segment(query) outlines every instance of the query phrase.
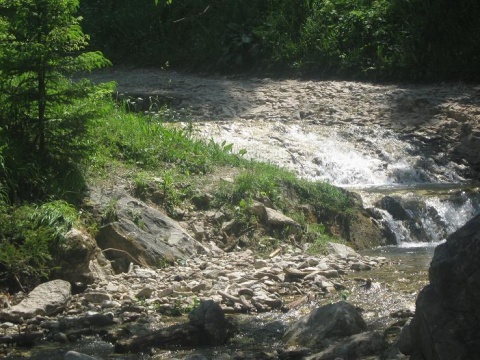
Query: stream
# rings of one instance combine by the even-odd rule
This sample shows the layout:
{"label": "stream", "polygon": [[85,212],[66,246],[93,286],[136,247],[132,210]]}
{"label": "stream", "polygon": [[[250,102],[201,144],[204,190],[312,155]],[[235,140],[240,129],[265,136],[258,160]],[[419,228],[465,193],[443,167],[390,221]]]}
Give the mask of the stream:
{"label": "stream", "polygon": [[[403,86],[370,84],[350,82],[322,82],[289,80],[208,78],[150,69],[114,69],[92,75],[96,82],[116,80],[120,91],[142,101],[153,96],[167,101],[169,108],[148,106],[143,110],[151,116],[168,115],[171,120],[191,129],[196,136],[233,145],[233,152],[246,151],[246,157],[273,163],[290,169],[300,176],[315,181],[327,181],[360,195],[365,205],[378,220],[387,224],[392,234],[392,245],[363,251],[361,255],[382,256],[390,260],[389,265],[371,271],[368,275],[376,285],[374,293],[358,291],[359,284],[364,280],[351,277],[344,291],[286,313],[269,313],[251,317],[239,317],[240,333],[228,348],[187,351],[160,351],[152,358],[159,359],[182,358],[191,353],[201,353],[210,359],[220,354],[255,349],[272,349],[279,345],[285,326],[311,310],[313,306],[344,299],[361,308],[363,316],[370,328],[386,328],[396,321],[392,316],[392,308],[414,312],[417,294],[428,282],[428,268],[436,245],[480,211],[480,187],[465,161],[454,155],[466,125],[478,127],[479,88],[461,85]],[[95,338],[77,342],[75,350],[111,359],[147,359],[142,355],[112,355],[112,346]],[[33,353],[27,352],[11,359],[44,359],[47,353],[49,359],[62,359],[68,348],[39,348]]]}

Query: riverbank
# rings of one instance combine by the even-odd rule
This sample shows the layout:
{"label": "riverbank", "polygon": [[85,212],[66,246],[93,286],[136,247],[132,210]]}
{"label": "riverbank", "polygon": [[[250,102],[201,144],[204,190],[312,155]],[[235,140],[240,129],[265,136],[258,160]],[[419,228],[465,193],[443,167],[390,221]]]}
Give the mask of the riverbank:
{"label": "riverbank", "polygon": [[[56,316],[29,316],[24,313],[25,320],[21,326],[12,325],[6,329],[4,337],[43,331],[46,340],[38,342],[39,347],[26,350],[21,348],[3,350],[13,359],[32,358],[62,359],[66,351],[82,349],[89,341],[93,346],[82,351],[104,358],[111,355],[113,349],[106,344],[144,335],[174,324],[184,323],[186,314],[205,300],[212,300],[221,305],[223,312],[237,319],[234,335],[228,343],[215,349],[215,357],[209,348],[195,348],[173,351],[171,344],[160,346],[151,354],[149,342],[141,353],[134,356],[138,359],[148,355],[155,359],[183,358],[192,352],[211,358],[218,358],[222,354],[236,358],[257,358],[262,351],[270,353],[272,359],[276,358],[275,353],[289,351],[282,341],[283,332],[298,319],[320,306],[346,300],[354,305],[365,320],[369,330],[399,334],[400,324],[412,316],[415,297],[426,276],[425,270],[419,270],[416,277],[407,276],[398,280],[405,282],[403,292],[393,284],[384,282],[378,275],[371,280],[372,273],[378,271],[402,273],[401,264],[382,257],[361,256],[341,245],[334,245],[329,256],[311,256],[287,246],[268,257],[258,257],[251,251],[225,253],[219,250],[164,269],[141,268],[133,264],[128,272],[107,277],[90,285],[83,292],[69,296],[65,303],[56,305],[65,309]],[[130,359],[132,355],[117,355],[116,359]],[[63,350],[52,351],[51,345]],[[9,318],[16,323],[18,319]]]}

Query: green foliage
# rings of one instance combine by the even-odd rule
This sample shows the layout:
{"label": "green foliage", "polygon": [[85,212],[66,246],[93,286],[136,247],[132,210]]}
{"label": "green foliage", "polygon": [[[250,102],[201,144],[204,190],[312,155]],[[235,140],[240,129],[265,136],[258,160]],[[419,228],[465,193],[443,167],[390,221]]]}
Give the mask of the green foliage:
{"label": "green foliage", "polygon": [[79,4],[76,0],[11,0],[0,2],[0,125],[3,130],[1,136],[4,148],[5,166],[8,170],[10,180],[5,184],[10,187],[10,197],[15,201],[17,197],[49,196],[47,184],[55,177],[51,172],[59,172],[71,163],[80,159],[85,148],[83,141],[86,130],[86,122],[95,112],[93,107],[85,105],[87,99],[92,103],[107,90],[103,87],[96,87],[85,80],[74,80],[73,76],[82,71],[88,71],[110,64],[100,52],[84,52],[88,42],[88,36],[83,33],[79,24],[81,18],[73,16]]}
{"label": "green foliage", "polygon": [[[254,200],[258,201],[280,210],[300,224],[301,230],[293,233],[287,225],[281,229],[272,229],[272,233],[265,237],[258,244],[263,251],[272,251],[280,239],[292,241],[292,233],[297,241],[309,244],[309,253],[324,253],[326,249],[326,242],[339,242],[338,232],[331,230],[337,228],[339,224],[348,222],[355,212],[355,203],[351,196],[346,192],[327,183],[319,182],[312,182],[297,178],[292,172],[270,164],[254,162],[244,164],[246,169],[235,178],[233,183],[223,182],[215,194],[215,206],[230,209],[231,215],[235,218],[237,226],[242,232],[255,227],[258,222],[258,218],[252,211],[252,205]],[[300,204],[308,204],[313,207],[314,215],[318,220],[307,219],[304,213],[294,209]]]}
{"label": "green foliage", "polygon": [[0,206],[0,278],[13,288],[33,285],[41,279],[46,277],[52,269],[50,262],[52,254],[57,246],[61,244],[65,234],[75,225],[79,223],[79,216],[74,207],[64,201],[51,201],[38,206],[30,206],[12,207]]}
{"label": "green foliage", "polygon": [[282,199],[280,195],[280,188],[286,179],[293,181],[294,175],[291,173],[274,165],[265,163],[252,162],[247,164],[247,168],[236,177],[233,184],[225,182],[217,194],[217,201],[226,201],[234,203],[239,203],[242,201],[249,201],[262,198],[267,197],[279,206],[283,205]]}
{"label": "green foliage", "polygon": [[116,199],[110,199],[108,203],[106,205],[103,211],[102,217],[102,221],[106,222],[104,223],[109,223],[114,222],[118,220],[118,215],[117,208],[118,200]]}
{"label": "green foliage", "polygon": [[164,167],[166,170],[171,169],[184,174],[205,174],[210,170],[213,164],[224,164],[238,161],[237,157],[231,153],[231,146],[202,141],[193,137],[189,130],[163,124],[157,119],[149,118],[133,113],[128,113],[112,103],[107,105],[102,116],[91,129],[91,146],[94,150],[91,154],[91,160],[96,170],[107,169],[112,160],[120,161],[145,170],[152,170]]}
{"label": "green foliage", "polygon": [[236,0],[225,2],[213,2],[209,0],[185,0],[168,3],[141,2],[84,0],[81,5],[88,31],[93,34],[94,45],[100,46],[111,56],[122,61],[131,60],[159,66],[167,61],[175,67],[200,68],[210,70],[235,70],[264,69],[284,72],[289,70],[304,74],[377,79],[411,79],[415,80],[468,79],[479,78],[480,38],[476,35],[480,30],[480,3],[474,0],[449,1],[391,0]]}

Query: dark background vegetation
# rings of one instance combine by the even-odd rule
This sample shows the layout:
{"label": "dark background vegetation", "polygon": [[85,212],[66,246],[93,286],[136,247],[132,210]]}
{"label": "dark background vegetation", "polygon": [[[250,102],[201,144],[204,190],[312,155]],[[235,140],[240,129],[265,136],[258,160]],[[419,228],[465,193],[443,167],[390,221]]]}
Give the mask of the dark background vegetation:
{"label": "dark background vegetation", "polygon": [[171,67],[200,71],[261,71],[265,73],[377,80],[442,81],[460,80],[469,81],[479,80],[480,71],[480,3],[475,0],[229,0],[177,0],[169,4],[165,2],[117,0],[83,0],[81,6],[84,31],[92,36],[92,46],[103,51],[108,58],[116,63],[127,63],[139,65],[164,66],[168,63]]}

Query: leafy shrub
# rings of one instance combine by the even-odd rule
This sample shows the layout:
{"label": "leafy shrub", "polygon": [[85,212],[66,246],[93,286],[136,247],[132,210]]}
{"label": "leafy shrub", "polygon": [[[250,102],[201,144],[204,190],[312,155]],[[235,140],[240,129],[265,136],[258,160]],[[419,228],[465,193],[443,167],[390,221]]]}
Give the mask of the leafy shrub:
{"label": "leafy shrub", "polygon": [[39,280],[47,277],[52,268],[51,259],[56,247],[60,245],[66,232],[78,223],[78,214],[74,207],[63,201],[51,201],[38,206],[7,207],[4,203],[0,208],[0,280],[4,281],[13,289],[21,289],[25,286],[29,287],[35,285]]}

